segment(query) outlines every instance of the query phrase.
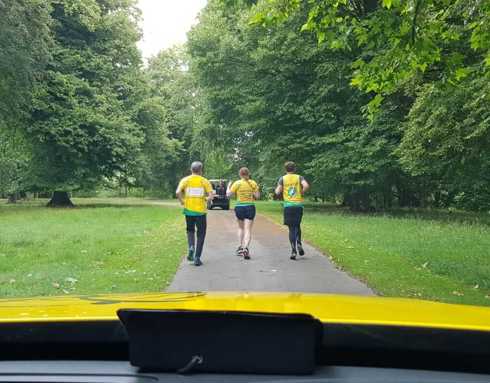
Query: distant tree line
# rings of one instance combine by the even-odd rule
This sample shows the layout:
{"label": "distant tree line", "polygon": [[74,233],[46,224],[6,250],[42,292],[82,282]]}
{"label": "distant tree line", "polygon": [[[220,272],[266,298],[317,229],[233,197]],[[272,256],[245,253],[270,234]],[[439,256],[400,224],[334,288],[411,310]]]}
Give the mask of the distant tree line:
{"label": "distant tree line", "polygon": [[144,64],[136,45],[141,36],[138,24],[141,16],[135,0],[0,0],[0,197],[7,197],[12,202],[30,192],[51,196],[51,206],[70,206],[69,192],[91,192],[102,188],[137,189],[154,196],[170,195],[192,159],[203,159],[208,177],[232,178],[240,166],[246,165],[265,189],[274,187],[285,160],[294,160],[313,186],[310,196],[320,200],[334,200],[356,210],[386,209],[398,207],[455,207],[474,210],[490,210],[490,6],[489,0],[232,0],[210,0],[189,35],[188,46],[164,50]]}

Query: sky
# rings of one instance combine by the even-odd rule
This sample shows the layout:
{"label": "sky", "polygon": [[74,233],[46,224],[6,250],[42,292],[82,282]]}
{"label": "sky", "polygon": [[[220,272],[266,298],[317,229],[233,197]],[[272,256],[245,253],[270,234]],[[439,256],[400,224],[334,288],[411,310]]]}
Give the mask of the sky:
{"label": "sky", "polygon": [[206,4],[207,0],[138,0],[138,6],[142,12],[142,21],[143,39],[139,42],[138,46],[146,59],[156,54],[161,50],[186,41],[186,34],[192,25],[196,23],[196,18],[199,12]]}

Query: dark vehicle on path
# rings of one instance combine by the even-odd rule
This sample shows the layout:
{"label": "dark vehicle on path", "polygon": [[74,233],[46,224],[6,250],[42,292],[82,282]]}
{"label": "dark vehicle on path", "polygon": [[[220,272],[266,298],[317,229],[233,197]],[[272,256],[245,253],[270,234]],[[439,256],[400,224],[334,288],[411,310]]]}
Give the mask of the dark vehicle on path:
{"label": "dark vehicle on path", "polygon": [[211,184],[213,188],[214,196],[212,201],[208,201],[208,209],[210,210],[215,207],[219,207],[225,210],[229,210],[230,206],[230,200],[227,196],[226,193],[228,182],[228,180],[224,179],[210,179]]}

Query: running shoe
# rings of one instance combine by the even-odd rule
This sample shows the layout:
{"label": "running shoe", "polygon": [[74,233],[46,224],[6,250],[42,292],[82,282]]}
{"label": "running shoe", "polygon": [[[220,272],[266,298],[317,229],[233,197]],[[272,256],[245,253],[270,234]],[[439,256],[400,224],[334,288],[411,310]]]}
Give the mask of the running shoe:
{"label": "running shoe", "polygon": [[240,246],[239,246],[236,251],[236,255],[239,256],[243,256],[243,251],[244,251],[242,247]]}
{"label": "running shoe", "polygon": [[296,251],[293,250],[290,257],[291,260],[296,260],[297,255]]}
{"label": "running shoe", "polygon": [[200,259],[201,258],[195,257],[194,260],[194,265],[197,266],[201,266],[203,264]]}
{"label": "running shoe", "polygon": [[187,259],[189,262],[193,262],[194,260],[194,251],[193,249],[189,249],[187,257]]}
{"label": "running shoe", "polygon": [[250,258],[249,250],[250,249],[247,248],[243,249],[243,255],[244,259],[249,260]]}
{"label": "running shoe", "polygon": [[304,256],[305,254],[304,250],[301,243],[298,242],[297,245],[297,249],[300,256]]}

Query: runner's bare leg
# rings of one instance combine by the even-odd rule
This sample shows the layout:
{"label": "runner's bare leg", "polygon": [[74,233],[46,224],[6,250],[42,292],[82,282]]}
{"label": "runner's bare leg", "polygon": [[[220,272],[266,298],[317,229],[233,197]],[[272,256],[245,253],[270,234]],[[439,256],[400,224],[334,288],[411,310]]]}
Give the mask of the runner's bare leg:
{"label": "runner's bare leg", "polygon": [[244,231],[243,246],[244,248],[248,248],[250,244],[251,240],[251,233],[253,224],[253,220],[246,219],[242,222],[244,222]]}
{"label": "runner's bare leg", "polygon": [[237,220],[238,224],[238,233],[239,243],[240,247],[244,247],[244,234],[245,229],[244,228],[244,220]]}

